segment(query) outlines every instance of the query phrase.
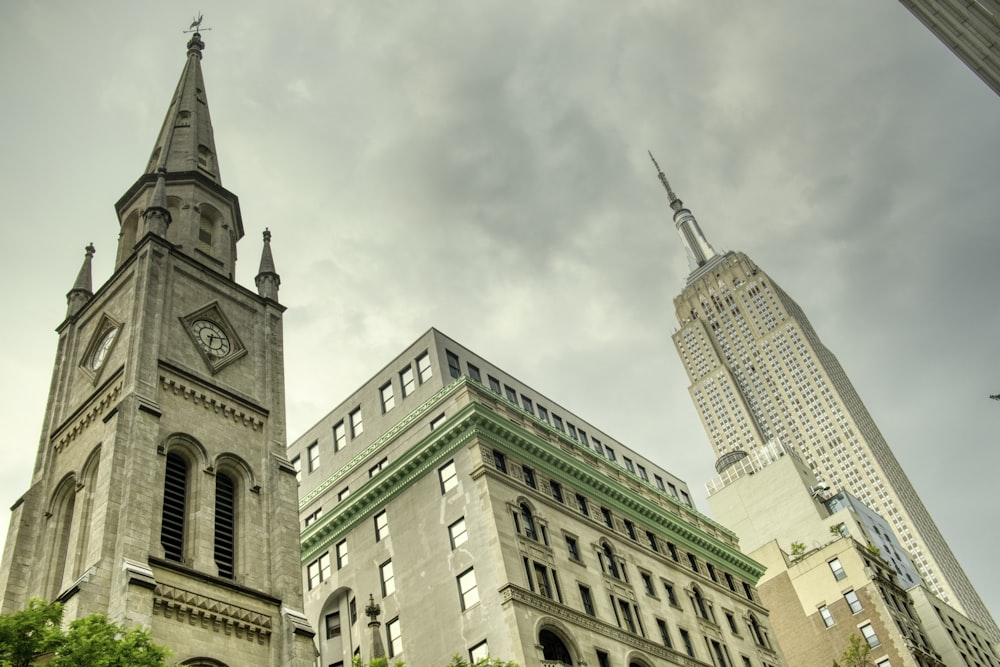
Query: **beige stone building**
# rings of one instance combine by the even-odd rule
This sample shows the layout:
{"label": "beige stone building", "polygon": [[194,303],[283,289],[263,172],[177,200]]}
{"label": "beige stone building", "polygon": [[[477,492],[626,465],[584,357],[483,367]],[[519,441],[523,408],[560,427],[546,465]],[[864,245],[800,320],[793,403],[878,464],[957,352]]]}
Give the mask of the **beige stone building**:
{"label": "beige stone building", "polygon": [[254,292],[233,282],[236,247],[244,231],[237,197],[222,186],[201,68],[203,42],[196,32],[188,42],[186,61],[146,170],[116,204],[120,226],[115,272],[95,292],[92,288],[91,246],[68,298],[67,317],[61,324],[50,393],[35,466],[28,490],[14,507],[0,574],[0,610],[6,614],[22,607],[30,596],[63,602],[68,620],[95,613],[150,629],[155,642],[167,645],[178,664],[220,667],[242,665],[304,666],[313,663],[312,633],[303,614],[299,571],[295,472],[285,455],[282,308],[267,233]]}
{"label": "beige stone building", "polygon": [[797,452],[820,481],[845,490],[886,519],[929,589],[981,625],[995,638],[1000,638],[1000,630],[938,529],[835,356],[820,339],[799,305],[746,255],[740,252],[715,253],[692,214],[676,196],[660,171],[691,268],[686,287],[674,301],[679,328],[672,337],[690,381],[689,391],[717,458],[716,468],[719,472],[772,441]]}
{"label": "beige stone building", "polygon": [[[300,471],[300,507],[306,614],[318,632],[319,666],[342,667],[358,654],[367,661],[373,654],[372,630],[387,654],[410,665],[444,665],[455,653],[472,660],[489,655],[532,667],[563,665],[655,667],[660,665],[770,667],[785,665],[755,585],[763,569],[739,551],[732,533],[695,510],[684,482],[480,356],[432,328],[292,444],[288,454]],[[364,612],[371,600],[379,606],[378,625],[370,626]]]}

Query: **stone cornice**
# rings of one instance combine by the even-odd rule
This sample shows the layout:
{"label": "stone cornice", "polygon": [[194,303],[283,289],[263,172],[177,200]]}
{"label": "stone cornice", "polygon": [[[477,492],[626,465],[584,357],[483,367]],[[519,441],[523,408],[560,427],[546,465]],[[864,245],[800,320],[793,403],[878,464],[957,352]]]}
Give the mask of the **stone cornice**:
{"label": "stone cornice", "polygon": [[124,383],[122,369],[119,369],[103,386],[94,393],[90,399],[86,402],[55,430],[51,439],[54,449],[58,452],[62,450],[83,433],[88,427],[116,405],[120,398]]}
{"label": "stone cornice", "polygon": [[206,410],[210,410],[228,421],[243,425],[255,431],[260,431],[264,424],[261,415],[252,413],[242,406],[226,402],[210,394],[216,392],[205,392],[199,387],[190,387],[179,379],[161,375],[159,379],[162,389],[192,402],[197,405],[202,405]]}
{"label": "stone cornice", "polygon": [[154,590],[153,603],[154,614],[159,614],[166,618],[174,617],[179,621],[200,622],[203,627],[211,626],[214,631],[241,636],[264,643],[268,640],[272,632],[272,618],[268,615],[177,587],[164,584],[157,583]]}
{"label": "stone cornice", "polygon": [[561,604],[512,584],[508,584],[498,589],[502,605],[513,603],[527,606],[571,624],[584,628],[588,631],[602,635],[622,644],[628,645],[649,655],[665,660],[669,664],[687,667],[711,667],[706,663],[648,640]]}

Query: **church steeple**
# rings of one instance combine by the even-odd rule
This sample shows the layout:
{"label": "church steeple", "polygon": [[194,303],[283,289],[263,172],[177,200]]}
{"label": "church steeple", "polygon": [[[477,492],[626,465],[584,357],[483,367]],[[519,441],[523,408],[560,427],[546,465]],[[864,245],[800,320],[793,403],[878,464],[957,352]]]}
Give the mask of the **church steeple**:
{"label": "church steeple", "polygon": [[149,234],[164,238],[186,255],[230,278],[235,274],[236,244],[243,235],[243,226],[237,197],[222,186],[212,124],[209,112],[201,66],[205,45],[199,33],[194,32],[187,43],[186,60],[144,173],[116,204],[121,226],[116,268],[131,257],[137,245]]}
{"label": "church steeple", "polygon": [[674,212],[674,223],[686,250],[690,268],[693,272],[703,265],[717,254],[709,243],[700,228],[692,212],[684,207],[683,203],[673,191],[666,177],[650,151],[649,154],[658,173],[659,178],[667,192],[669,203]]}
{"label": "church steeple", "polygon": [[268,228],[263,231],[263,246],[260,264],[258,273],[255,278],[255,282],[260,296],[277,301],[278,291],[280,284],[280,277],[276,271],[272,255],[270,244],[271,234]]}
{"label": "church steeple", "polygon": [[85,258],[72,288],[67,294],[67,317],[71,317],[77,313],[93,296],[92,281],[92,260],[95,250],[93,244],[88,244],[85,249]]}

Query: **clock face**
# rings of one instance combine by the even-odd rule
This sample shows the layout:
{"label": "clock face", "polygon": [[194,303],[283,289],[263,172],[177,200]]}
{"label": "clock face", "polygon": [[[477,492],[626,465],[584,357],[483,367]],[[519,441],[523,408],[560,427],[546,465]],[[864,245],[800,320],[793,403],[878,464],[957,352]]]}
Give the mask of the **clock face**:
{"label": "clock face", "polygon": [[118,332],[118,328],[111,328],[102,335],[93,352],[88,364],[92,370],[98,370],[103,364],[106,359],[111,347],[114,342]]}
{"label": "clock face", "polygon": [[200,319],[193,322],[191,326],[196,340],[201,348],[209,355],[218,358],[226,357],[230,352],[232,348],[231,342],[228,336],[217,323],[208,320]]}

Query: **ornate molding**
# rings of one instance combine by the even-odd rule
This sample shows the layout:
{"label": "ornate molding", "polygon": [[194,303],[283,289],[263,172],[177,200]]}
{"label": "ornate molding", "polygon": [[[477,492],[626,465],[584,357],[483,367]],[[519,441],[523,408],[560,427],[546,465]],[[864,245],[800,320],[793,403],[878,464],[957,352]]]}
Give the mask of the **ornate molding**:
{"label": "ornate molding", "polygon": [[518,603],[605,637],[639,650],[649,655],[668,661],[666,664],[681,665],[685,667],[711,667],[708,663],[703,662],[645,639],[641,637],[560,604],[554,601],[511,584],[507,584],[499,590],[501,604]]}
{"label": "ornate molding", "polygon": [[120,376],[118,381],[101,392],[90,401],[58,430],[57,436],[53,438],[55,451],[60,452],[84,432],[107,411],[117,404],[123,390],[124,382]]}
{"label": "ornate molding", "polygon": [[166,584],[157,583],[154,590],[153,613],[161,616],[200,625],[213,631],[245,638],[249,641],[255,640],[262,644],[268,642],[272,631],[272,621],[271,616]]}
{"label": "ornate molding", "polygon": [[225,419],[252,429],[254,432],[262,429],[264,422],[260,417],[241,408],[228,404],[217,398],[210,396],[198,389],[187,386],[178,380],[161,375],[160,382],[163,389],[212,411],[216,414]]}

